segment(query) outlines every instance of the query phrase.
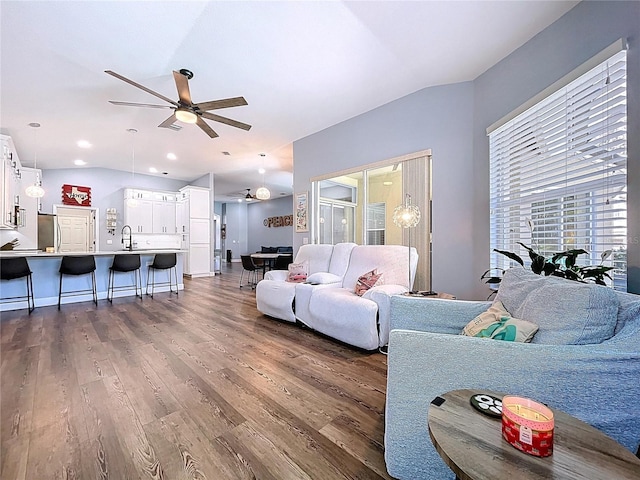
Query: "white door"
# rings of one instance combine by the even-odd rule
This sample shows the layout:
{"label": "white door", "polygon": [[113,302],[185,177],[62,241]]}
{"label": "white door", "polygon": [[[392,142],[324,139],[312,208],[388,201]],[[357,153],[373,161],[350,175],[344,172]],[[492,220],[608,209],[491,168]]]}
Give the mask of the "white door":
{"label": "white door", "polygon": [[58,223],[60,227],[60,252],[85,252],[89,251],[89,219],[85,216],[58,216]]}

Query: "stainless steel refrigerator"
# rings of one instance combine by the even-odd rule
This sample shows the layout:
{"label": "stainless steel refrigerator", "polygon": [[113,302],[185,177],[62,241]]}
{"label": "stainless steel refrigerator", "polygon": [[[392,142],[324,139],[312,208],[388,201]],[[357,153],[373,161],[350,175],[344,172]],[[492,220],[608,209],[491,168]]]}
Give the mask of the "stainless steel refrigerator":
{"label": "stainless steel refrigerator", "polygon": [[57,252],[59,235],[56,215],[39,213],[38,216],[38,249],[43,251],[48,247],[53,247]]}

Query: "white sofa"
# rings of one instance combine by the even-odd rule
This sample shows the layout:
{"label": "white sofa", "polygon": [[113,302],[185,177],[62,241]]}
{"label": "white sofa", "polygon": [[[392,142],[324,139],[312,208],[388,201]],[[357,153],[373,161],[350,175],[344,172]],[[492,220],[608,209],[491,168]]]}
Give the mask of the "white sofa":
{"label": "white sofa", "polygon": [[[296,297],[296,289],[304,284],[286,282],[288,271],[284,270],[273,270],[266,273],[264,279],[258,283],[256,290],[257,307],[259,311],[272,317],[294,323],[296,322],[296,315],[294,301]],[[341,243],[336,245],[324,244],[312,244],[300,246],[293,263],[302,263],[306,261],[309,263],[309,275],[319,273],[323,274],[326,283],[340,283],[346,271],[352,249],[357,245],[354,243]]]}
{"label": "white sofa", "polygon": [[[402,294],[410,289],[409,270],[413,282],[418,260],[417,251],[412,247],[410,262],[407,247],[398,245],[366,246],[357,246],[353,244],[338,244],[333,247],[326,272],[316,268],[326,260],[326,250],[322,248],[306,249],[304,247],[327,247],[322,245],[302,246],[294,262],[298,263],[302,250],[307,255],[317,255],[314,262],[310,262],[310,273],[307,283],[294,284],[286,282],[286,272],[270,271],[257,286],[256,295],[258,310],[270,316],[292,322],[298,321],[317,331],[349,344],[369,351],[388,344],[389,332],[390,302],[392,295]],[[374,269],[383,274],[384,284],[374,287],[360,297],[354,293],[358,277]]]}

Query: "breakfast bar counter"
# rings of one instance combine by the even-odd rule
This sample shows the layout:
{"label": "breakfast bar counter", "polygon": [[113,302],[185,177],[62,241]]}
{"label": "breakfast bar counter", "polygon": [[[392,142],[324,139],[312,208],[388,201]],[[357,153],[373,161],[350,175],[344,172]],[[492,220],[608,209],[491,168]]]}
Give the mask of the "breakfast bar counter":
{"label": "breakfast bar counter", "polygon": [[[107,294],[109,270],[116,255],[124,255],[139,254],[141,262],[141,272],[143,290],[147,286],[147,266],[152,263],[156,253],[177,253],[177,264],[178,290],[185,288],[182,281],[183,269],[183,258],[184,250],[170,249],[156,249],[144,250],[130,250],[83,252],[47,253],[36,250],[22,250],[0,251],[0,258],[26,257],[32,272],[34,297],[36,307],[51,305],[58,305],[59,271],[62,256],[94,255],[96,264],[95,274],[98,299],[107,299]],[[22,278],[18,280],[2,281],[0,285],[0,297],[7,298],[25,295],[25,282]],[[74,277],[64,277],[64,289],[77,290],[91,289],[91,280],[89,275]],[[27,305],[26,300],[0,303],[0,311],[26,309]],[[92,301],[91,293],[71,297],[63,297],[62,304],[88,301]],[[135,290],[132,284],[130,288],[114,292],[114,297],[135,296]],[[133,283],[128,274],[118,274],[116,280],[116,286]],[[155,293],[169,290],[169,285],[155,287]],[[163,281],[161,272],[157,272],[158,281]]]}

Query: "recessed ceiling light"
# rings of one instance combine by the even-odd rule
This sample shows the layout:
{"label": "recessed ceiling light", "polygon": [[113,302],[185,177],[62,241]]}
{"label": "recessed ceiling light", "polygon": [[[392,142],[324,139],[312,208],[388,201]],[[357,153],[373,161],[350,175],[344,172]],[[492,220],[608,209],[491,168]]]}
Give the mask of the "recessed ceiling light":
{"label": "recessed ceiling light", "polygon": [[384,181],[383,184],[385,186],[391,186],[393,184],[392,181]]}
{"label": "recessed ceiling light", "polygon": [[153,173],[157,173],[159,171],[154,167],[150,167],[149,170],[149,172]]}
{"label": "recessed ceiling light", "polygon": [[77,159],[73,161],[76,166],[82,166],[86,165],[86,162],[83,160],[81,159]]}
{"label": "recessed ceiling light", "polygon": [[89,142],[85,140],[80,140],[77,142],[77,146],[81,148],[91,148],[92,146],[93,145]]}
{"label": "recessed ceiling light", "polygon": [[259,168],[258,171],[259,174],[263,174],[267,171],[263,168]]}
{"label": "recessed ceiling light", "polygon": [[241,199],[237,199],[238,204],[239,203],[242,203],[243,200]]}
{"label": "recessed ceiling light", "polygon": [[177,156],[173,153],[168,153],[166,156],[167,159],[172,160],[176,160],[177,158]]}

